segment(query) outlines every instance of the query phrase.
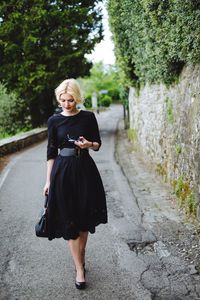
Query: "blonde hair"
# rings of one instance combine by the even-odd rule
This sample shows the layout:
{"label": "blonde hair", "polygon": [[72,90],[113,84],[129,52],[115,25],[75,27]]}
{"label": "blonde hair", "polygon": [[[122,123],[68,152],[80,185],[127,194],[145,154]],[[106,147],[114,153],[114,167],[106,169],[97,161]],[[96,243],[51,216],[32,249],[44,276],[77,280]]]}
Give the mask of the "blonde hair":
{"label": "blonde hair", "polygon": [[55,90],[55,93],[57,101],[59,102],[60,100],[60,96],[63,94],[67,93],[71,95],[74,99],[76,103],[81,103],[83,100],[79,83],[74,79],[72,78],[64,80]]}

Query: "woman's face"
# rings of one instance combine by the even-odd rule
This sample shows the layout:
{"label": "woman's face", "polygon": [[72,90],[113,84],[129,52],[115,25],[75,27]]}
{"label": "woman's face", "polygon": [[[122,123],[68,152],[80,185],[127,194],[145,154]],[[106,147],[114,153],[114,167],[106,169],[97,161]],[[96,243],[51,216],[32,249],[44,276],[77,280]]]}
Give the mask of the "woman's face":
{"label": "woman's face", "polygon": [[76,103],[74,99],[70,94],[66,93],[62,94],[61,94],[59,102],[63,110],[63,111],[68,112],[72,112],[76,111]]}

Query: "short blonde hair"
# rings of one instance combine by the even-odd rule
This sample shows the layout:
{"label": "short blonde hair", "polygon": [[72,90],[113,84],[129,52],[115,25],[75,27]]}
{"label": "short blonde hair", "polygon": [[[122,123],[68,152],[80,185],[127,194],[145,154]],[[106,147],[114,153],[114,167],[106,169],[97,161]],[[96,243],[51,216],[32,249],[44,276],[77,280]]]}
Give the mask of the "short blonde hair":
{"label": "short blonde hair", "polygon": [[55,93],[57,101],[59,102],[60,100],[60,96],[63,94],[67,93],[71,95],[74,99],[76,103],[81,103],[83,100],[81,91],[79,83],[74,79],[72,78],[64,80],[55,90]]}

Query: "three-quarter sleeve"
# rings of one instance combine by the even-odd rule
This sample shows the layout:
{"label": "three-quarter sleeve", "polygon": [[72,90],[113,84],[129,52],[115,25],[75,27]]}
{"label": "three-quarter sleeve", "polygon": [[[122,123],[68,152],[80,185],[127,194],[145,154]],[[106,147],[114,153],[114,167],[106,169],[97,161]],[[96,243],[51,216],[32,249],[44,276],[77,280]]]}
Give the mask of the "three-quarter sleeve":
{"label": "three-quarter sleeve", "polygon": [[98,151],[101,145],[101,140],[99,130],[98,124],[94,113],[91,113],[91,125],[90,123],[91,128],[90,126],[91,132],[91,141],[94,142],[98,142],[99,144],[99,148],[94,151]]}
{"label": "three-quarter sleeve", "polygon": [[47,152],[47,160],[52,159],[54,159],[58,154],[57,137],[56,133],[56,129],[53,121],[51,117],[48,120],[47,124],[48,126],[48,135]]}

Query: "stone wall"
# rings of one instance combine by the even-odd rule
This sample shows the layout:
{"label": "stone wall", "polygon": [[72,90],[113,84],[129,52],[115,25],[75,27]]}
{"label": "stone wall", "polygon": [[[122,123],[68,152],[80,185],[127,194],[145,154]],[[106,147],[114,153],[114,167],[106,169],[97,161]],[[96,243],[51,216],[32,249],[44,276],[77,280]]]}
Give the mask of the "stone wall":
{"label": "stone wall", "polygon": [[0,158],[6,155],[20,150],[35,143],[44,140],[46,137],[47,139],[47,128],[36,128],[27,132],[21,133],[11,137],[3,139],[0,140]]}
{"label": "stone wall", "polygon": [[185,181],[189,182],[189,186],[195,195],[195,199],[199,201],[200,189],[200,65],[191,66],[184,67],[178,84],[171,85],[168,89],[164,84],[156,85],[147,85],[141,89],[138,96],[135,88],[130,88],[129,95],[130,125],[130,132],[139,148],[153,163],[158,172],[166,178],[166,180],[172,183],[181,178]]}

